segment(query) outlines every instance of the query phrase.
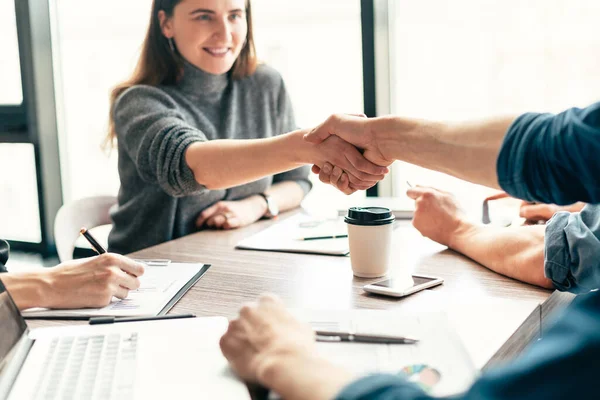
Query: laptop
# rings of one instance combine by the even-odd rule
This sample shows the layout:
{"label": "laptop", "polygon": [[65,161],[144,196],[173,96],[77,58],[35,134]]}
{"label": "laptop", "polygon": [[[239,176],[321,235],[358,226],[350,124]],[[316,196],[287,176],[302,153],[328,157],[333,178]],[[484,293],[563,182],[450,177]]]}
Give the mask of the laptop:
{"label": "laptop", "polygon": [[222,356],[218,342],[227,327],[227,318],[215,317],[93,325],[67,326],[29,330],[9,293],[0,280],[0,399],[121,399],[188,398],[250,399],[246,385],[237,378],[229,368],[226,359]]}

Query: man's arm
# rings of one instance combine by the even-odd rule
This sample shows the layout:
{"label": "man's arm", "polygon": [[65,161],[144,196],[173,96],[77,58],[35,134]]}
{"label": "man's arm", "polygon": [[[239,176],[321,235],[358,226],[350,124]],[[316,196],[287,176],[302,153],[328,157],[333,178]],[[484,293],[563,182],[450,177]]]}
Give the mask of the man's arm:
{"label": "man's arm", "polygon": [[545,226],[541,225],[512,227],[508,228],[474,224],[470,223],[464,226],[462,231],[457,233],[447,246],[478,262],[491,270],[506,276],[528,283],[550,289],[555,289],[552,281],[544,276],[544,236]]}
{"label": "man's arm", "polygon": [[463,123],[439,123],[421,120],[411,120],[395,117],[382,117],[374,120],[371,128],[376,136],[381,150],[387,157],[404,161],[430,169],[446,173],[465,180],[495,188],[499,188],[496,166],[496,161],[504,138],[515,117],[510,116]]}
{"label": "man's arm", "polygon": [[406,161],[420,166],[450,174],[465,180],[495,188],[500,187],[513,196],[518,198],[556,204],[571,204],[577,201],[600,202],[600,156],[600,102],[583,109],[573,108],[559,114],[544,114],[530,113],[515,117],[498,118],[464,123],[443,123],[389,116],[369,119],[345,115],[335,115],[306,135],[305,139],[316,144],[334,134],[365,150],[364,154],[366,158],[379,165],[386,165],[395,160]]}
{"label": "man's arm", "polygon": [[491,270],[509,277],[546,288],[554,288],[552,281],[544,277],[544,234],[545,226],[536,225],[508,228],[476,224],[470,221],[460,208],[455,198],[450,193],[432,188],[422,187],[416,187],[408,190],[407,195],[415,200],[415,209],[413,224],[422,235],[448,247],[478,262]]}
{"label": "man's arm", "polygon": [[431,169],[444,172],[472,182],[499,188],[496,170],[496,160],[507,131],[516,117],[505,117],[466,123],[444,123],[390,116],[369,119],[348,115],[333,115],[329,119],[306,135],[305,139],[313,143],[318,143],[330,136],[335,135],[364,150],[364,157],[379,165],[387,165],[396,160],[400,160]]}

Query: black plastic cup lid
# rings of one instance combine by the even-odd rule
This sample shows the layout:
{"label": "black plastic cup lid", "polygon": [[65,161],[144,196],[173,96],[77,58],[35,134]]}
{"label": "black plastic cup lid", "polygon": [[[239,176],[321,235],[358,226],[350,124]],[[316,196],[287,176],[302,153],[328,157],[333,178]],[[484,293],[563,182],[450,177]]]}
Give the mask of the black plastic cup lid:
{"label": "black plastic cup lid", "polygon": [[366,226],[373,226],[391,224],[395,219],[395,218],[390,209],[382,207],[351,207],[348,211],[348,213],[344,220],[347,224]]}

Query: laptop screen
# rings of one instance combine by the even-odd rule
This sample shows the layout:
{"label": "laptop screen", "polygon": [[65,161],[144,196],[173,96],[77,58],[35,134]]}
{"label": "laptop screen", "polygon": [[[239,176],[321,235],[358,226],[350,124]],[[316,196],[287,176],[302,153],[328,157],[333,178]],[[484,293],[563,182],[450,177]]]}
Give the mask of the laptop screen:
{"label": "laptop screen", "polygon": [[1,280],[0,281],[0,366],[4,363],[5,359],[13,347],[27,330],[27,326],[20,313]]}

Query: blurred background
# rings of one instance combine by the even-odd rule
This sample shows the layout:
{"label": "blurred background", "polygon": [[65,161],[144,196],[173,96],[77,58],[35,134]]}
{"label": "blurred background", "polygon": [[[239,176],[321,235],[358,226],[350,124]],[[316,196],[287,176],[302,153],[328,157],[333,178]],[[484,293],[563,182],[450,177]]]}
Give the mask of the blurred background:
{"label": "blurred background", "polygon": [[[555,112],[574,106],[585,106],[600,99],[600,3],[596,0],[307,0],[298,1],[252,0],[257,49],[260,59],[278,69],[284,77],[293,102],[299,127],[315,126],[333,112],[365,113],[369,116],[396,114],[429,119],[460,120],[530,111]],[[85,197],[105,194],[116,195],[119,187],[116,151],[109,154],[100,149],[107,127],[109,89],[128,77],[134,67],[148,23],[151,0],[102,0],[0,0],[0,161],[0,237],[10,239],[14,247],[49,255],[53,253],[52,222],[60,204]],[[467,210],[480,210],[482,199],[493,191],[448,176],[397,162],[388,178],[367,194],[371,195],[403,197],[407,180],[414,184],[429,185],[454,192]],[[355,193],[351,200],[315,179],[315,187],[305,202],[308,207],[332,208],[364,197],[366,193]]]}

